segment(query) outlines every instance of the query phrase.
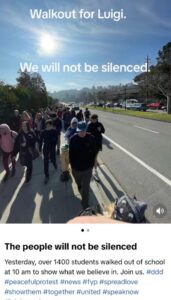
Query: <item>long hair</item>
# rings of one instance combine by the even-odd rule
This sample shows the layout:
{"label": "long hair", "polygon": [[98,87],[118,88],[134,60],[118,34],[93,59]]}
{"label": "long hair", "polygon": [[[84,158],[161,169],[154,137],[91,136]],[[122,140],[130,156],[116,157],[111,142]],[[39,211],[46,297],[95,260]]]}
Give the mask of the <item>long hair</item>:
{"label": "long hair", "polygon": [[[26,125],[27,129],[27,131],[31,131],[31,129],[30,125],[28,121],[23,121],[22,124],[24,123]],[[23,130],[22,128],[21,130]]]}

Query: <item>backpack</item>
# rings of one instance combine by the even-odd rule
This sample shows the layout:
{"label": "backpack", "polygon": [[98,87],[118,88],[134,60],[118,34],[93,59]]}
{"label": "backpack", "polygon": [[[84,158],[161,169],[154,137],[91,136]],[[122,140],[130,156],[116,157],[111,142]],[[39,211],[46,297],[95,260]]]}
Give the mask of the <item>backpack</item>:
{"label": "backpack", "polygon": [[145,202],[139,201],[137,200],[135,196],[132,198],[128,196],[125,195],[118,199],[117,198],[115,205],[115,209],[113,213],[113,218],[117,220],[123,221],[131,223],[144,223],[146,222],[145,213],[146,208],[147,210],[147,205]]}

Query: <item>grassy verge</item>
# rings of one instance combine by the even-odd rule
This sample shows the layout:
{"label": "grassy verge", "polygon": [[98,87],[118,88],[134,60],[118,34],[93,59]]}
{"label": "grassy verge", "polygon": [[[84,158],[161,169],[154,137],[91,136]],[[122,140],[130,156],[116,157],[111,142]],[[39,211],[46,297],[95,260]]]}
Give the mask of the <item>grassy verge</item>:
{"label": "grassy verge", "polygon": [[126,110],[110,108],[94,107],[89,107],[89,109],[93,109],[102,111],[111,112],[117,114],[119,114],[131,116],[144,118],[149,119],[161,121],[166,122],[171,122],[171,115],[166,113],[161,113],[151,112],[145,111],[147,112],[140,111],[136,111]]}

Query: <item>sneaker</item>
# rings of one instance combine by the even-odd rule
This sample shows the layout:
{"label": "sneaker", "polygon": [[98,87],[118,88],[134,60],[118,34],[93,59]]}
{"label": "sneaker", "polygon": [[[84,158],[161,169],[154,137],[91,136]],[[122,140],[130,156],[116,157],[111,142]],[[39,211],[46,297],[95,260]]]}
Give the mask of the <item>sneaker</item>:
{"label": "sneaker", "polygon": [[44,184],[47,184],[49,180],[49,177],[45,177],[44,182]]}

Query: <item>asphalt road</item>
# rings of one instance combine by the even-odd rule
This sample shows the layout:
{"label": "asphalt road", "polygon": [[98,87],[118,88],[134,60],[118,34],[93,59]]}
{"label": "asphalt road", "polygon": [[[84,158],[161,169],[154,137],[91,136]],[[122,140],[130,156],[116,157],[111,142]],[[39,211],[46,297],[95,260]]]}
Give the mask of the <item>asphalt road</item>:
{"label": "asphalt road", "polygon": [[[65,223],[74,217],[78,216],[78,215],[82,209],[81,202],[81,197],[74,179],[71,175],[70,181],[64,182],[60,182],[61,164],[59,156],[57,156],[58,171],[54,170],[52,164],[50,164],[50,179],[47,185],[44,184],[43,157],[41,156],[33,162],[33,172],[31,181],[27,184],[24,183],[25,179],[25,174],[24,169],[17,160],[16,171],[16,175],[13,177],[9,177],[6,183],[1,182],[5,172],[3,169],[1,160],[0,162],[0,223]],[[114,207],[113,203],[117,198],[122,196],[123,192],[121,188],[106,166],[101,161],[98,170],[98,175],[99,181],[95,180],[92,178],[90,186],[90,194],[89,205],[95,208],[97,204],[99,204],[103,213],[106,217],[110,217]],[[61,145],[63,142],[63,136],[62,134]]]}
{"label": "asphalt road", "polygon": [[[137,118],[128,116],[116,115],[111,113],[98,111],[99,119],[104,125],[106,129],[103,151],[100,156],[102,162],[99,169],[100,183],[92,182],[91,192],[92,204],[95,200],[100,203],[103,202],[103,206],[107,206],[109,201],[114,201],[116,193],[117,197],[122,196],[124,191],[131,196],[136,195],[137,199],[146,201],[148,205],[147,218],[151,223],[171,223],[171,124]],[[60,161],[57,173],[51,170],[50,182],[46,187],[43,183],[43,166],[42,157],[34,162],[33,175],[31,183],[25,186],[24,182],[23,169],[18,163],[16,176],[9,179],[7,183],[0,185],[0,223],[64,223],[77,214],[81,209],[80,196],[76,187],[72,180],[65,184],[61,184],[60,179]],[[159,211],[164,205],[164,215]],[[3,175],[0,168],[0,181]],[[157,209],[160,213],[155,213]]]}
{"label": "asphalt road", "polygon": [[103,151],[101,154],[101,158],[126,193],[131,196],[136,195],[137,199],[146,201],[148,205],[147,217],[150,222],[171,223],[171,124],[162,122],[138,118],[128,116],[116,115],[111,113],[98,111],[99,119],[104,125],[106,130],[105,134]]}

